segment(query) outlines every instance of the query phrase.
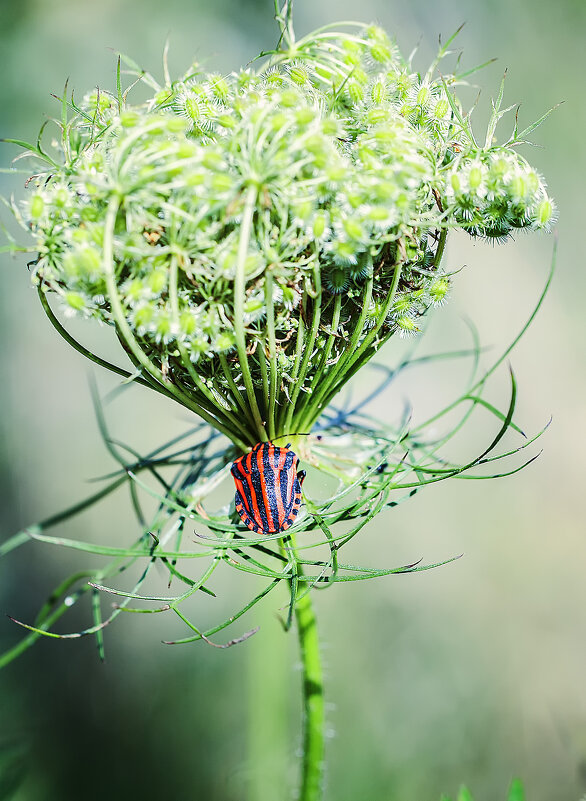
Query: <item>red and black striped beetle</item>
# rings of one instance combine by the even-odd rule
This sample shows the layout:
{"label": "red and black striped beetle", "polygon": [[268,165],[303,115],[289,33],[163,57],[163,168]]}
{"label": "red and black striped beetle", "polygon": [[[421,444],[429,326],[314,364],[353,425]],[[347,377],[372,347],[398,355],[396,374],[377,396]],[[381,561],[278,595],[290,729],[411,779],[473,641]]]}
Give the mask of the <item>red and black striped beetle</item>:
{"label": "red and black striped beetle", "polygon": [[301,486],[305,477],[305,471],[297,471],[299,459],[289,444],[285,447],[279,447],[270,442],[261,442],[256,444],[252,450],[234,461],[230,470],[236,486],[235,503],[236,511],[244,524],[254,533],[271,534],[278,533],[287,529],[292,525],[299,512],[302,500]]}

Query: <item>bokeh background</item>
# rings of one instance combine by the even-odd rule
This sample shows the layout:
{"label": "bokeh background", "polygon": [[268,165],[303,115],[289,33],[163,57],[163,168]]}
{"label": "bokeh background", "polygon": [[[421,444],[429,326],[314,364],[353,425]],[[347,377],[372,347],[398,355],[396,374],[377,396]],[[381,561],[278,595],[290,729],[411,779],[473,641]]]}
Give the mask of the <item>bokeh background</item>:
{"label": "bokeh background", "polygon": [[[504,69],[508,68],[505,101],[521,101],[520,122],[527,125],[560,100],[565,102],[532,137],[540,146],[523,152],[546,177],[560,208],[558,268],[546,305],[511,358],[519,384],[518,422],[534,433],[553,415],[540,458],[517,476],[493,482],[452,481],[430,487],[408,503],[382,514],[356,541],[352,558],[365,564],[394,566],[420,558],[430,562],[463,553],[462,559],[435,571],[337,587],[317,596],[326,671],[329,739],[326,799],[330,801],[435,801],[466,781],[479,801],[502,800],[513,775],[524,778],[528,801],[579,801],[586,792],[586,528],[584,524],[585,288],[583,249],[586,106],[584,100],[586,6],[579,0],[488,0],[478,3],[383,0],[296,0],[295,21],[298,34],[340,19],[378,20],[396,39],[406,55],[416,46],[415,66],[426,69],[439,39],[466,23],[456,43],[468,67],[495,57],[498,61],[478,74],[466,96],[471,105],[480,89],[476,126],[481,131]],[[154,799],[226,801],[278,801],[290,798],[298,766],[300,681],[294,636],[282,634],[275,613],[284,600],[271,597],[243,622],[262,630],[245,644],[223,651],[200,645],[169,648],[159,641],[182,632],[164,616],[125,616],[106,632],[106,662],[99,663],[93,641],[42,641],[0,674],[0,797],[23,801]],[[171,39],[171,71],[178,75],[195,57],[218,71],[234,70],[277,41],[271,0],[21,0],[0,2],[0,135],[32,140],[46,115],[58,114],[51,92],[60,93],[66,78],[79,96],[94,87],[114,87],[116,51],[123,51],[160,76],[164,40]],[[89,493],[89,479],[113,467],[100,441],[90,399],[87,365],[49,327],[29,282],[25,257],[1,257],[0,465],[2,538]],[[449,305],[436,313],[421,344],[422,352],[469,345],[465,317],[474,321],[491,356],[506,346],[528,316],[544,284],[552,257],[553,236],[530,235],[496,248],[452,235],[445,264],[460,268]],[[29,545],[0,562],[0,651],[22,636],[5,614],[29,621],[59,579],[88,560],[49,546]],[[107,409],[113,433],[144,451],[183,429],[190,421],[181,410],[137,388]],[[417,421],[439,407],[461,387],[462,371],[444,364],[410,373],[372,406],[374,413],[389,418],[408,396]],[[127,495],[122,494],[62,530],[66,535],[129,543],[134,533]],[[459,446],[459,456],[489,442],[496,425],[481,413]],[[81,326],[79,335],[112,356],[106,332]],[[490,399],[506,405],[508,380],[505,371],[490,384]],[[19,182],[0,174],[2,194],[22,191]],[[391,342],[380,359],[395,363],[400,350]],[[222,584],[222,609],[232,606],[230,582]],[[1,166],[8,166],[17,149],[3,144]],[[116,384],[109,376],[97,375],[103,393]],[[73,621],[83,626],[85,609]]]}

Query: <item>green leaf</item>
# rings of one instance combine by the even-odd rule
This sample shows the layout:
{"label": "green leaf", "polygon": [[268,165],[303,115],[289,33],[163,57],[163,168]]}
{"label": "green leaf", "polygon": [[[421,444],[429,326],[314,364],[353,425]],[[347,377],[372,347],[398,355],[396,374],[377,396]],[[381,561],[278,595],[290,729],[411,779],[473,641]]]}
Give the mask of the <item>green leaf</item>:
{"label": "green leaf", "polygon": [[[505,415],[499,410],[487,401],[478,396],[472,395],[466,395],[463,399],[472,401],[476,404],[481,405],[503,422],[505,419]],[[524,437],[526,437],[525,433],[512,421],[509,422],[509,427],[512,428]]]}
{"label": "green leaf", "polygon": [[457,801],[474,801],[473,797],[469,790],[463,785],[460,789],[457,797]]}
{"label": "green leaf", "polygon": [[124,107],[124,100],[122,91],[121,78],[121,58],[119,54],[117,61],[116,77],[117,97],[118,103],[119,113],[121,113]]}
{"label": "green leaf", "polygon": [[459,83],[465,78],[483,69],[493,63],[498,59],[492,58],[463,72],[459,72],[454,76],[457,83]]}
{"label": "green leaf", "polygon": [[188,558],[197,558],[209,556],[210,552],[164,551],[158,552],[146,547],[142,548],[132,547],[126,548],[111,546],[103,546],[82,541],[58,537],[53,537],[41,534],[32,528],[26,532],[30,538],[43,542],[59,546],[73,549],[95,554],[123,557],[147,557],[151,558],[155,557],[160,558],[164,557],[169,559]]}
{"label": "green leaf", "polygon": [[24,149],[30,153],[30,155],[37,157],[50,164],[54,167],[59,169],[61,167],[52,158],[38,147],[23,140],[8,138],[1,138],[0,142],[14,144]]}
{"label": "green leaf", "polygon": [[564,102],[561,101],[546,112],[536,121],[519,133],[517,131],[517,123],[515,123],[515,127],[512,138],[506,145],[510,145],[522,143],[526,141],[526,137],[529,135],[547,119],[553,111],[557,109]]}

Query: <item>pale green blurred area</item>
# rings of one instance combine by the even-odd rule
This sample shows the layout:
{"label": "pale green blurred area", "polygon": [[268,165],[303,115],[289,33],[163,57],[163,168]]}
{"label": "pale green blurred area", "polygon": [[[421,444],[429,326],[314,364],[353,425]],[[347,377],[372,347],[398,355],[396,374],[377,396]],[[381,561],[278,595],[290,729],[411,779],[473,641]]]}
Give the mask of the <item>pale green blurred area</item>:
{"label": "pale green blurred area", "polygon": [[[433,486],[406,504],[381,515],[351,546],[345,560],[382,567],[465,554],[459,561],[434,571],[336,587],[316,596],[326,667],[329,740],[326,798],[330,801],[438,801],[441,791],[455,793],[462,780],[471,786],[478,801],[502,800],[512,775],[525,779],[528,801],[578,801],[586,791],[586,544],[584,520],[584,426],[586,401],[584,315],[584,97],[586,8],[580,0],[471,3],[385,0],[296,2],[297,33],[340,19],[378,20],[408,53],[419,43],[415,65],[425,69],[438,43],[466,21],[458,40],[467,67],[497,56],[498,62],[473,78],[481,89],[476,128],[480,131],[504,69],[508,68],[505,101],[519,102],[522,127],[561,100],[566,101],[533,136],[541,147],[522,151],[545,176],[560,208],[558,268],[551,292],[538,318],[510,358],[519,384],[518,423],[530,434],[554,416],[539,459],[519,475],[494,482],[453,481]],[[294,635],[283,635],[274,613],[286,600],[284,593],[243,619],[235,634],[261,623],[260,633],[240,646],[220,651],[201,644],[168,648],[159,642],[186,633],[166,616],[125,616],[106,631],[106,663],[99,664],[93,641],[41,642],[0,675],[0,746],[24,749],[26,774],[14,801],[68,801],[80,798],[257,801],[289,800],[296,775],[299,743],[299,676]],[[32,140],[45,116],[58,113],[50,93],[60,93],[67,76],[78,97],[95,86],[114,87],[116,51],[121,50],[160,76],[163,44],[170,37],[172,72],[179,73],[196,57],[218,71],[236,68],[276,42],[271,0],[145,1],[4,0],[0,9],[0,135]],[[2,538],[90,493],[89,479],[113,468],[98,435],[88,387],[88,365],[52,331],[29,284],[25,258],[2,258],[1,311]],[[509,343],[531,311],[547,278],[554,237],[528,234],[504,246],[474,244],[464,235],[450,239],[446,267],[466,267],[456,278],[450,305],[436,313],[420,346],[425,353],[470,344],[464,317],[472,318],[489,350],[486,363]],[[29,621],[60,578],[92,559],[40,545],[28,546],[0,563],[0,650],[21,636],[5,613]],[[189,414],[137,387],[107,409],[113,434],[145,452],[189,425]],[[382,417],[398,416],[405,397],[412,401],[415,421],[424,419],[462,388],[465,370],[445,364],[407,374],[373,406]],[[123,494],[60,530],[65,535],[111,543],[131,543],[136,531],[127,494]],[[226,575],[216,586],[218,600],[196,599],[191,617],[210,625],[251,597],[258,585]],[[472,456],[491,440],[496,425],[481,413],[450,452]],[[119,357],[105,330],[77,324],[78,335],[112,359]],[[491,400],[507,407],[508,380],[505,369],[491,385]],[[73,630],[90,622],[86,607],[63,624]],[[22,191],[18,183],[1,176],[2,193]],[[394,364],[399,349],[391,342],[380,358]],[[117,383],[109,376],[97,375],[104,393]],[[5,144],[2,165],[18,152]]]}

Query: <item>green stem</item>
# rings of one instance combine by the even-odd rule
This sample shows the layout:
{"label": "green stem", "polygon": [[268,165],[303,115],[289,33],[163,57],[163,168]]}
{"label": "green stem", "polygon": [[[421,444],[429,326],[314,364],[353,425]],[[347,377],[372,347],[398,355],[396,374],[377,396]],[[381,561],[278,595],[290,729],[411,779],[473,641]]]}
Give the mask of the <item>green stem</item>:
{"label": "green stem", "polygon": [[240,236],[238,246],[236,270],[234,285],[234,329],[239,362],[248,400],[254,419],[257,431],[261,441],[267,441],[267,434],[260,413],[248,362],[244,324],[244,305],[246,284],[245,271],[257,195],[257,187],[251,184],[246,191],[245,202],[240,229]]}
{"label": "green stem", "polygon": [[[216,398],[196,372],[193,364],[185,347],[177,336],[176,344],[180,354],[182,366],[186,369],[195,387],[215,411],[215,415],[225,424],[237,432],[242,426],[233,409],[225,409]],[[172,312],[177,330],[179,330],[178,271],[178,264],[177,257],[174,253],[171,257],[169,273],[169,296]]]}
{"label": "green stem", "polygon": [[322,380],[327,376],[328,367],[327,363],[332,350],[335,338],[338,330],[340,318],[342,301],[342,297],[339,294],[335,296],[334,306],[331,324],[329,328],[329,336],[322,354],[318,368],[314,371],[311,383],[308,392],[299,405],[299,411],[296,410],[294,425],[296,432],[302,432],[307,430],[303,428],[303,422],[307,416],[307,409],[313,410],[315,394],[319,392]]}
{"label": "green stem", "polygon": [[311,600],[311,593],[306,591],[296,603],[295,611],[303,672],[303,703],[304,707],[303,728],[303,758],[299,801],[319,801],[322,797],[324,761],[324,726],[325,718],[322,670],[319,649],[319,640],[316,619]]}
{"label": "green stem", "polygon": [[[355,326],[350,340],[347,344],[344,351],[340,356],[337,362],[326,374],[320,384],[317,396],[317,403],[321,402],[329,393],[332,386],[338,383],[341,376],[344,384],[346,379],[347,365],[352,362],[357,351],[359,340],[364,331],[364,326],[371,302],[374,280],[372,276],[365,285],[361,299],[361,312]],[[299,425],[303,425],[305,421],[301,421]],[[316,400],[315,395],[312,401]]]}
{"label": "green stem", "polygon": [[225,356],[225,354],[220,352],[218,356],[221,368],[233,395],[237,403],[247,420],[247,427],[249,431],[254,431],[254,420],[251,412],[234,380],[230,366]]}
{"label": "green stem", "polygon": [[[292,427],[293,415],[295,411],[300,392],[305,383],[310,359],[312,355],[319,326],[321,310],[321,280],[319,270],[319,266],[316,261],[314,268],[315,295],[312,299],[313,312],[312,319],[312,325],[308,341],[305,347],[305,351],[299,375],[294,387],[291,397],[291,402],[287,412],[285,423],[284,433],[288,433],[292,431]],[[306,299],[309,293],[306,290]],[[296,431],[293,433],[302,433]]]}
{"label": "green stem", "polygon": [[103,256],[103,263],[106,285],[113,317],[117,330],[135,359],[147,373],[171,395],[184,406],[199,415],[207,422],[218,430],[223,433],[245,452],[248,448],[238,435],[221,423],[189,396],[167,380],[160,369],[150,360],[137,341],[127,321],[118,292],[116,283],[113,246],[115,220],[120,204],[118,197],[112,197],[109,202],[104,231]]}
{"label": "green stem", "polygon": [[267,415],[269,430],[269,438],[274,439],[276,435],[275,424],[275,411],[277,380],[277,359],[275,330],[274,307],[274,299],[273,295],[274,291],[272,271],[268,268],[265,277],[265,299],[267,311],[267,337],[269,370],[270,376]]}
{"label": "green stem", "polygon": [[126,379],[155,390],[171,399],[176,400],[164,387],[151,383],[138,374],[134,375],[120,367],[109,362],[94,354],[72,337],[59,321],[53,312],[50,306],[41,282],[37,288],[41,304],[51,323],[60,335],[77,351],[84,356],[98,365],[103,367]]}
{"label": "green stem", "polygon": [[[394,301],[398,288],[403,266],[401,262],[395,265],[393,279],[384,305],[378,317],[378,322],[357,347],[353,350],[344,366],[349,378],[352,373],[352,368],[369,350],[375,341],[385,321]],[[325,388],[318,390],[317,395],[311,398],[311,404],[300,417],[297,424],[304,429],[310,429],[321,414],[327,404],[325,400],[328,390],[332,388],[329,383],[320,385]],[[345,374],[337,386],[336,391],[346,382]],[[328,402],[334,395],[330,394]],[[371,352],[374,354],[376,348]]]}
{"label": "green stem", "polygon": [[[258,361],[261,377],[264,404],[263,407],[264,417],[268,425],[269,421],[268,417],[269,401],[269,383],[267,362],[267,358],[264,347],[264,344],[257,345]],[[269,427],[269,439],[273,439],[270,431],[270,425]]]}

